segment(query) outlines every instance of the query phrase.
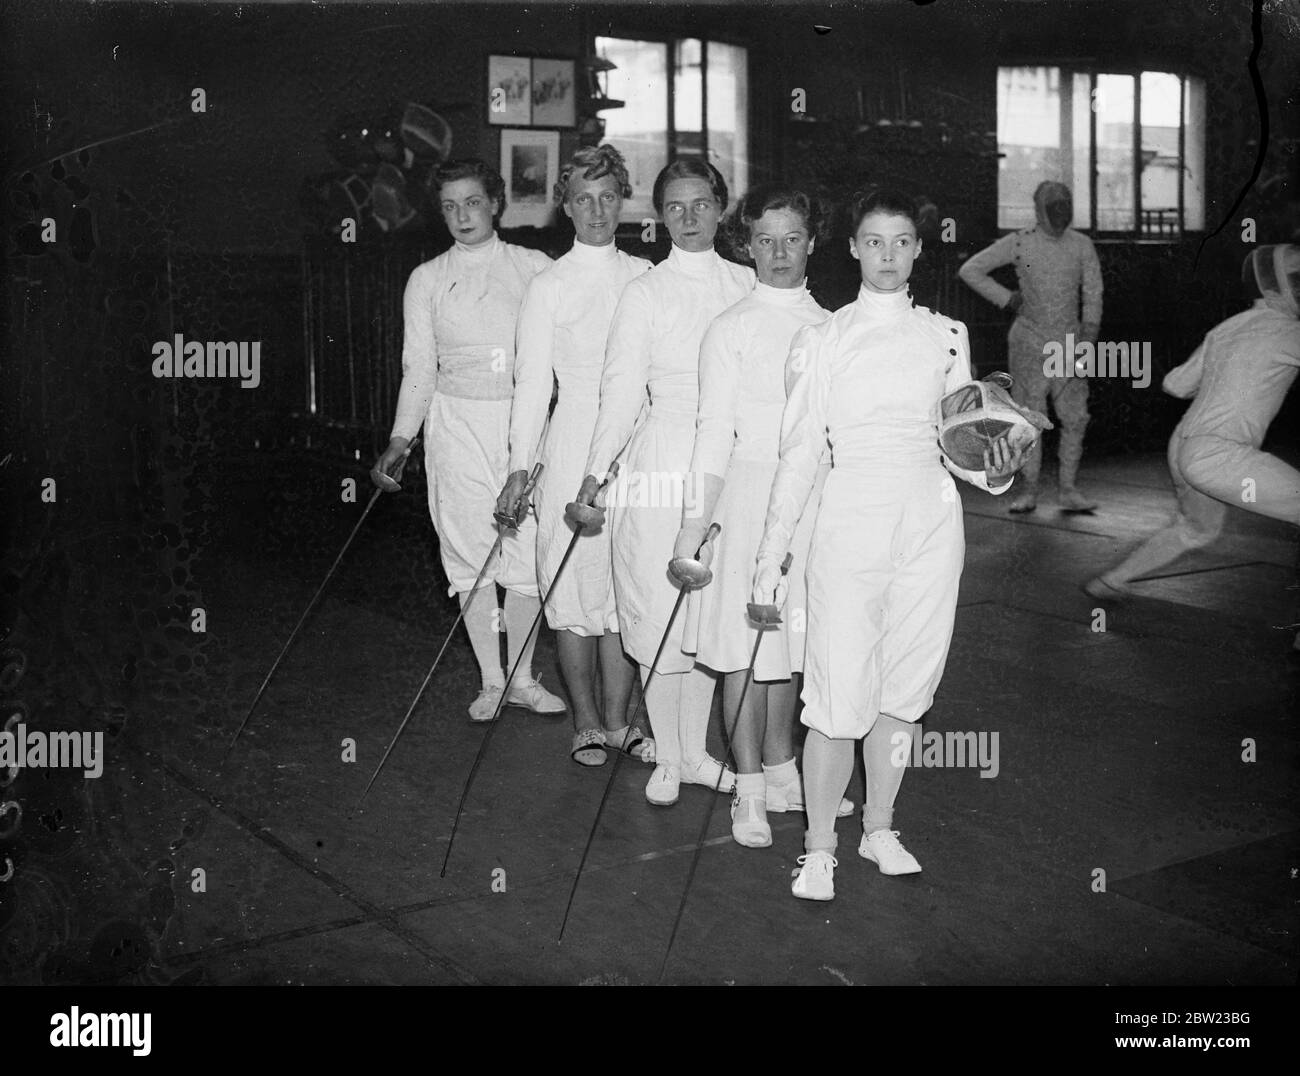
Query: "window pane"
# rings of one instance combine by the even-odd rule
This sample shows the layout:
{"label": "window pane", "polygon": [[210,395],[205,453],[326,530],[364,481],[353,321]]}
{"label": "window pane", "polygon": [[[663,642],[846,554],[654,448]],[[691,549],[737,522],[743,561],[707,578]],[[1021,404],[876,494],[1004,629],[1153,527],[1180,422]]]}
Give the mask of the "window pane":
{"label": "window pane", "polygon": [[674,120],[676,131],[676,146],[672,156],[686,155],[699,156],[703,148],[702,130],[703,114],[701,42],[697,39],[683,39],[675,43]]}
{"label": "window pane", "polygon": [[1205,229],[1205,195],[1204,191],[1205,165],[1206,98],[1204,80],[1197,78],[1186,78],[1184,82],[1184,122],[1185,126],[1184,145],[1184,225],[1187,230],[1197,231]]}
{"label": "window pane", "polygon": [[1071,114],[1072,137],[1069,141],[1072,146],[1072,169],[1063,170],[1072,188],[1074,211],[1073,227],[1091,229],[1095,225],[1090,216],[1092,175],[1090,150],[1091,140],[1091,77],[1085,73],[1074,73],[1072,77],[1073,93],[1073,106]]}
{"label": "window pane", "polygon": [[652,191],[654,180],[668,160],[667,111],[667,44],[661,43],[597,37],[596,52],[617,66],[605,75],[607,91],[611,98],[625,102],[624,107],[600,113],[606,122],[606,141],[618,148],[627,161],[633,197],[625,200],[621,220],[636,221],[653,216]]}
{"label": "window pane", "polygon": [[1182,231],[1178,216],[1180,170],[1179,141],[1181,86],[1177,75],[1144,71],[1141,75],[1141,167],[1140,192],[1142,216],[1141,231],[1145,237],[1176,237]]}
{"label": "window pane", "polygon": [[1097,76],[1097,90],[1095,99],[1097,151],[1097,228],[1102,231],[1135,231],[1133,126],[1135,118],[1134,77],[1126,75],[1101,74]]}
{"label": "window pane", "polygon": [[709,158],[725,179],[733,201],[741,196],[748,187],[747,116],[748,95],[746,50],[740,47],[710,42],[707,51]]}
{"label": "window pane", "polygon": [[1061,150],[1062,118],[1059,86],[1060,70],[1054,67],[999,67],[997,101],[997,134],[1000,153],[998,227],[1010,229],[1034,225],[1033,191],[1041,180],[1066,176]]}

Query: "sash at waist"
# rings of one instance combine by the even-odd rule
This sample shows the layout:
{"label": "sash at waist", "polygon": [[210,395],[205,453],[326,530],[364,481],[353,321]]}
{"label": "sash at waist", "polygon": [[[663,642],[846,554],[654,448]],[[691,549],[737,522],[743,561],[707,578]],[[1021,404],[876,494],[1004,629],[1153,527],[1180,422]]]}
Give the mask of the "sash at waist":
{"label": "sash at waist", "polygon": [[833,464],[836,469],[848,470],[866,474],[923,473],[942,468],[940,449],[936,444],[925,450],[918,449],[902,452],[897,450],[872,452],[860,447],[834,446],[833,451]]}
{"label": "sash at waist", "polygon": [[436,389],[447,396],[483,400],[509,400],[513,394],[513,352],[501,346],[481,345],[440,354]]}

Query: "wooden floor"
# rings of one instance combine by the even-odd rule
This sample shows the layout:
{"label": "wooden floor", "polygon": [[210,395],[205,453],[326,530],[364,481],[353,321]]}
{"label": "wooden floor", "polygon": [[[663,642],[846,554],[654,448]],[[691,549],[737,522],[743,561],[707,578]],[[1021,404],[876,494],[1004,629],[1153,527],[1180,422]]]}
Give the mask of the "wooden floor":
{"label": "wooden floor", "polygon": [[[1009,517],[1001,500],[964,488],[968,550],[952,656],[925,730],[998,734],[998,775],[983,779],[976,768],[915,768],[905,776],[894,823],[925,872],[891,879],[857,856],[858,818],[841,819],[837,898],[826,905],[792,899],[788,880],[802,846],[802,815],[773,816],[774,847],[750,851],[731,842],[726,799],[688,785],[673,809],[650,808],[642,795],[648,767],[620,765],[562,944],[556,935],[610,769],[585,770],[568,761],[569,723],[507,709],[484,754],[444,879],[439,872],[459,798],[485,732],[465,719],[477,685],[466,639],[459,637],[394,756],[358,813],[356,802],[452,620],[419,495],[381,500],[223,769],[221,759],[261,680],[365,504],[339,504],[332,471],[264,491],[265,470],[237,479],[212,474],[197,496],[203,541],[163,534],[150,544],[90,534],[31,577],[14,643],[25,648],[28,721],[104,729],[109,762],[101,779],[27,770],[6,794],[24,804],[15,876],[4,889],[0,979],[20,982],[934,984],[1283,984],[1297,981],[1298,768],[1295,533],[1242,511],[1221,546],[1138,586],[1139,599],[1099,616],[1077,586],[1167,520],[1173,503],[1160,455],[1088,465],[1085,486],[1103,505],[1093,516],[1062,516],[1049,495],[1031,517]],[[664,954],[705,812],[713,810],[707,840],[672,954]],[[124,573],[170,556],[180,573],[145,600]],[[554,639],[544,630],[536,667],[557,691]],[[192,632],[192,606],[205,609],[206,632]],[[848,794],[861,801],[860,769]]]}

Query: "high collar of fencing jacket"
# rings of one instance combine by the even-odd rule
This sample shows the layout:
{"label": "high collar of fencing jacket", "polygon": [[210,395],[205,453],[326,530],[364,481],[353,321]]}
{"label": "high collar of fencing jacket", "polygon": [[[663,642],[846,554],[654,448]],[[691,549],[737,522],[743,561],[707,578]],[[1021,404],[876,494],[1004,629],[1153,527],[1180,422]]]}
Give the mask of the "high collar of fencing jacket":
{"label": "high collar of fencing jacket", "polygon": [[705,276],[715,271],[722,259],[712,247],[708,251],[696,252],[687,251],[673,244],[669,257],[667,261],[675,268],[682,272],[692,276]]}
{"label": "high collar of fencing jacket", "polygon": [[865,315],[867,319],[875,321],[895,321],[906,315],[914,307],[909,287],[904,287],[895,292],[883,293],[870,290],[864,282],[860,287],[857,300],[861,315]]}
{"label": "high collar of fencing jacket", "polygon": [[797,306],[811,299],[807,286],[806,276],[796,287],[788,288],[780,288],[765,284],[761,281],[757,282],[752,295],[757,300],[774,305],[792,307]]}
{"label": "high collar of fencing jacket", "polygon": [[468,260],[470,264],[490,261],[501,244],[500,236],[494,231],[489,239],[480,244],[472,246],[467,245],[458,240],[454,240],[454,248],[460,256]]}
{"label": "high collar of fencing jacket", "polygon": [[596,246],[583,243],[575,239],[570,251],[571,258],[580,268],[606,268],[617,260],[618,249],[614,242]]}

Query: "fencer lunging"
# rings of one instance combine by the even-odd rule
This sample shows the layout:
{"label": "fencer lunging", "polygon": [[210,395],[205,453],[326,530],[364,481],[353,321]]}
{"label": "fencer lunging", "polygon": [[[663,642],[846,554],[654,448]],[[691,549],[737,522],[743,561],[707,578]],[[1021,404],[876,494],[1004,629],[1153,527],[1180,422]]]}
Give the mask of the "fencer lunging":
{"label": "fencer lunging", "polygon": [[1171,437],[1166,457],[1178,502],[1175,517],[1123,560],[1084,585],[1085,592],[1098,600],[1121,599],[1131,594],[1130,582],[1159,571],[1186,553],[1212,545],[1222,533],[1231,506],[1300,526],[1300,472],[1259,448],[1300,368],[1300,323],[1297,319],[1297,298],[1300,294],[1300,244],[1259,247],[1247,257],[1242,272],[1249,290],[1258,296],[1251,307],[1214,327],[1189,359],[1164,377],[1163,388],[1174,397],[1194,399]]}

